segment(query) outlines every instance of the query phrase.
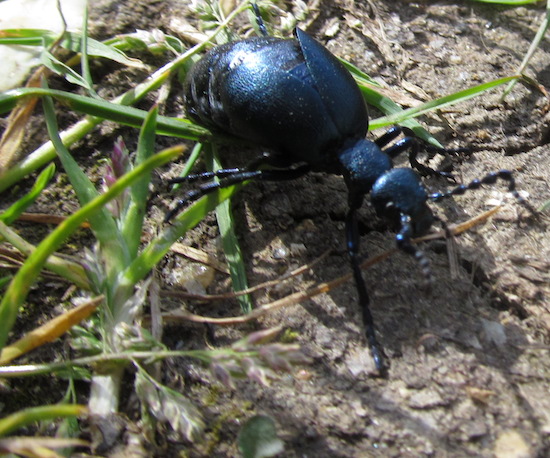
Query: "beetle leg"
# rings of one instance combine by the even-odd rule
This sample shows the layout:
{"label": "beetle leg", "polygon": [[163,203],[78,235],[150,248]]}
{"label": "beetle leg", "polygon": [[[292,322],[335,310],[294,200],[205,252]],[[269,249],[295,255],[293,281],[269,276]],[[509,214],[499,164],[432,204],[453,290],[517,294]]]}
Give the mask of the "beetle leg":
{"label": "beetle leg", "polygon": [[376,337],[373,318],[369,306],[370,301],[368,293],[360,267],[359,254],[360,239],[359,234],[355,207],[350,207],[346,219],[346,229],[347,249],[358,293],[363,322],[367,339],[376,368],[383,375],[386,370],[383,355]]}
{"label": "beetle leg", "polygon": [[375,140],[377,146],[382,149],[401,134],[403,130],[400,126],[393,126],[387,130],[382,136]]}
{"label": "beetle leg", "polygon": [[228,176],[234,175],[238,173],[246,171],[246,169],[240,168],[232,168],[230,169],[222,169],[212,172],[205,172],[196,174],[192,174],[181,177],[176,177],[169,180],[168,181],[169,184],[174,184],[186,182],[194,182],[194,181],[210,179],[217,177],[218,178],[224,178]]}
{"label": "beetle leg", "polygon": [[412,244],[411,240],[413,233],[413,229],[410,215],[401,214],[400,222],[401,228],[396,237],[396,242],[398,249],[410,255],[414,256],[420,266],[420,267],[428,285],[433,284],[433,276],[431,271],[429,259],[426,257],[425,253]]}
{"label": "beetle leg", "polygon": [[394,158],[405,151],[410,149],[409,156],[409,160],[411,167],[419,171],[421,175],[426,176],[432,175],[435,176],[440,176],[454,180],[452,174],[434,169],[421,163],[416,159],[420,150],[420,144],[417,138],[407,136],[402,139],[383,151],[392,158]]}
{"label": "beetle leg", "polygon": [[[403,133],[405,137],[391,146],[382,151],[393,159],[405,151],[410,149],[409,160],[412,167],[420,172],[424,176],[432,175],[445,177],[454,181],[454,176],[450,173],[433,169],[417,161],[416,158],[421,148],[421,141],[417,138],[412,130],[408,128],[400,126],[393,126],[384,134],[375,141],[376,145],[383,148]],[[467,148],[442,148],[422,143],[422,149],[429,152],[446,155],[468,152],[471,151]]]}
{"label": "beetle leg", "polygon": [[242,172],[236,173],[217,182],[204,183],[195,189],[187,192],[182,198],[177,201],[175,206],[165,216],[164,221],[167,222],[173,218],[186,204],[193,202],[206,195],[218,189],[223,188],[249,180],[257,178],[262,172],[260,171],[246,171]]}
{"label": "beetle leg", "polygon": [[254,11],[259,30],[262,36],[267,37],[265,36],[269,36],[268,32],[260,12],[260,10],[256,2],[255,2],[251,4]]}
{"label": "beetle leg", "polygon": [[222,179],[224,178],[251,171],[255,171],[266,165],[269,165],[280,168],[289,168],[289,162],[284,160],[278,156],[266,152],[256,158],[244,167],[241,167],[222,169],[210,172],[205,172],[194,174],[190,174],[183,177],[176,177],[169,180],[168,183],[173,184],[218,178]]}
{"label": "beetle leg", "polygon": [[[177,201],[175,207],[166,214],[164,221],[167,222],[171,219],[188,203],[193,202],[206,195],[217,190],[247,181],[257,179],[265,181],[279,181],[292,180],[302,176],[310,171],[310,166],[306,164],[294,168],[281,170],[248,170],[236,169],[238,172],[226,175],[221,181],[205,183],[195,189],[188,192],[181,199]],[[211,172],[215,174],[218,172]]]}

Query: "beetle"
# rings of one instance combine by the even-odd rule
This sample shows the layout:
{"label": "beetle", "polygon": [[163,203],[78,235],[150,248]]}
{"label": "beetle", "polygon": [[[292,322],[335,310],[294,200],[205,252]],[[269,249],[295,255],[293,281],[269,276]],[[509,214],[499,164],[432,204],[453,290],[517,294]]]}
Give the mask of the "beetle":
{"label": "beetle", "polygon": [[[361,272],[359,255],[360,241],[357,212],[368,194],[377,214],[389,220],[397,228],[396,243],[400,250],[416,258],[425,276],[430,279],[431,273],[427,256],[411,242],[411,237],[426,234],[436,219],[426,202],[437,201],[504,180],[508,183],[508,190],[522,203],[532,210],[519,194],[511,171],[501,170],[444,192],[428,193],[419,176],[436,175],[454,179],[450,174],[430,168],[416,160],[422,145],[418,139],[399,126],[394,126],[374,142],[365,138],[369,124],[367,108],[359,88],[351,74],[326,48],[301,29],[295,28],[294,38],[285,39],[268,36],[259,13],[256,9],[261,36],[228,43],[213,48],[190,69],[184,84],[184,101],[187,114],[193,121],[215,132],[233,136],[268,149],[245,167],[221,170],[172,179],[171,183],[218,177],[219,181],[206,182],[185,194],[167,214],[165,220],[169,221],[183,206],[217,189],[250,180],[282,181],[296,179],[311,171],[342,175],[347,186],[349,207],[345,222],[346,246],[356,286],[366,336],[376,368],[381,375],[387,370],[382,351],[376,336],[368,292]],[[411,168],[394,168],[392,159],[408,150]],[[438,149],[424,145],[424,149],[447,153],[459,150]],[[403,131],[407,136],[397,140]]]}

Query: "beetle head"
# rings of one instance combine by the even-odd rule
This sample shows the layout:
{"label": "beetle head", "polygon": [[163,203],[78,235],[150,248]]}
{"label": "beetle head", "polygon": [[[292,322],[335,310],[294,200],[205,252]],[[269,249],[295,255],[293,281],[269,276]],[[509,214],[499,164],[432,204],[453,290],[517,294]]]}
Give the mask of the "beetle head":
{"label": "beetle head", "polygon": [[409,216],[412,226],[414,235],[421,235],[427,232],[433,223],[434,219],[431,209],[426,204],[428,197],[425,189],[417,173],[408,168],[396,168],[388,171],[379,177],[372,187],[371,196],[372,203],[378,215],[387,218],[395,224],[399,226],[402,216]]}

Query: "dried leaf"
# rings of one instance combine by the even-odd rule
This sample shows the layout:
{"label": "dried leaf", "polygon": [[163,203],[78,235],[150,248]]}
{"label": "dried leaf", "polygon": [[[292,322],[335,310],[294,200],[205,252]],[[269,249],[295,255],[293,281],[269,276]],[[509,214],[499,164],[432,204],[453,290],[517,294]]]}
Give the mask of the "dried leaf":
{"label": "dried leaf", "polygon": [[101,296],[68,311],[30,332],[14,343],[3,348],[0,354],[0,365],[5,364],[14,359],[46,343],[53,341],[75,325],[83,320],[96,310],[103,297]]}
{"label": "dried leaf", "polygon": [[39,457],[41,458],[60,457],[64,456],[53,451],[54,448],[63,448],[89,446],[88,442],[79,439],[65,438],[37,437],[12,437],[8,438],[0,439],[0,454],[8,454],[8,453],[30,457]]}

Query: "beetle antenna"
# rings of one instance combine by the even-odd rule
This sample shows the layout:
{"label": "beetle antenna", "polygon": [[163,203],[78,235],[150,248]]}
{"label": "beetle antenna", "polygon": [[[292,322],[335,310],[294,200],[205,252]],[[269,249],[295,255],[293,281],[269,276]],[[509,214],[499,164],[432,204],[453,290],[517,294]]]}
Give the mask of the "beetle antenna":
{"label": "beetle antenna", "polygon": [[537,211],[522,197],[516,189],[515,180],[513,176],[513,172],[509,170],[502,170],[490,173],[482,178],[472,180],[468,185],[462,184],[449,191],[445,192],[432,193],[428,197],[436,202],[456,195],[464,195],[467,191],[480,189],[484,185],[493,185],[500,179],[508,182],[508,191],[515,197],[517,201],[533,215],[537,216]]}

